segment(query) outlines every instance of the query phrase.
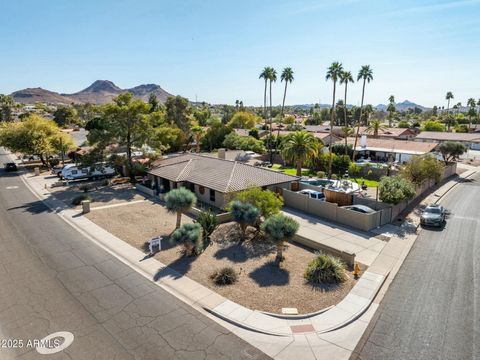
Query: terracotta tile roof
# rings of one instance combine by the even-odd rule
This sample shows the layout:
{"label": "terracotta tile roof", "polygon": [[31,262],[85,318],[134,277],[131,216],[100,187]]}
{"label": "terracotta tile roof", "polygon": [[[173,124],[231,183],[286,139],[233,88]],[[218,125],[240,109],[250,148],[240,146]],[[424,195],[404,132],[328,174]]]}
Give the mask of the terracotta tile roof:
{"label": "terracotta tile roof", "polygon": [[205,156],[193,154],[186,154],[164,159],[160,162],[158,166],[147,172],[149,173],[172,181],[179,182],[186,181],[200,185],[224,193],[234,192],[257,186],[266,186],[284,183],[294,181],[300,178],[279,172],[249,165],[239,162],[226,160]]}
{"label": "terracotta tile roof", "polygon": [[480,143],[480,134],[476,133],[461,133],[439,132],[430,132],[424,131],[417,135],[416,139],[428,140],[447,141],[462,141]]}
{"label": "terracotta tile roof", "polygon": [[[367,138],[367,145],[364,149],[360,145],[360,136],[357,142],[357,151],[367,150],[376,151],[417,155],[425,154],[431,152],[439,144],[436,142],[422,142],[402,140],[387,139],[375,138]],[[353,146],[355,142],[355,138],[350,136],[347,140],[347,143]],[[342,140],[337,143],[344,143],[344,140]]]}

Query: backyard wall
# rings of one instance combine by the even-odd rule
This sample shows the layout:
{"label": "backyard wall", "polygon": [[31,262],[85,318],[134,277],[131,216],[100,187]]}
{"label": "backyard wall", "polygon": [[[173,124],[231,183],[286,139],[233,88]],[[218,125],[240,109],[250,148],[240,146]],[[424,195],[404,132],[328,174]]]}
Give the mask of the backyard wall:
{"label": "backyard wall", "polygon": [[336,203],[325,202],[312,199],[307,196],[287,190],[283,190],[284,205],[321,218],[326,219],[364,231],[368,231],[381,225],[380,224],[382,214],[378,212],[371,214],[364,214],[339,207]]}
{"label": "backyard wall", "polygon": [[[380,224],[383,225],[391,222],[395,220],[397,216],[420,197],[422,197],[428,193],[433,187],[437,185],[433,179],[429,179],[420,185],[416,186],[416,194],[414,198],[408,201],[404,201],[395,205],[386,204],[381,202],[377,202],[373,199],[363,198],[356,196],[352,199],[354,204],[365,205],[377,210],[381,213],[381,217]],[[442,181],[456,174],[457,166],[457,162],[446,166],[442,177]]]}

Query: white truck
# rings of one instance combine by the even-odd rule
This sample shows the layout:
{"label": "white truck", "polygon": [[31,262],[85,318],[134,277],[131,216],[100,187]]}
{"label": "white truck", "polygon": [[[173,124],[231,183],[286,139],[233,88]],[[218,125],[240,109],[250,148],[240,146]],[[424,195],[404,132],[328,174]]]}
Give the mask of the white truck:
{"label": "white truck", "polygon": [[92,167],[79,167],[73,164],[69,164],[64,167],[58,175],[62,179],[69,180],[92,179],[111,177],[115,176],[115,170],[110,166],[103,164],[97,164]]}

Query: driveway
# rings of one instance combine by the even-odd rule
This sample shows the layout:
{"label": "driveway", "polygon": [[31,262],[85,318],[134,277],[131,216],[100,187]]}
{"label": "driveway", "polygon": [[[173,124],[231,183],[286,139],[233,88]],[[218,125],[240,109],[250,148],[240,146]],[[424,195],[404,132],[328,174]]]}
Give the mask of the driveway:
{"label": "driveway", "polygon": [[379,239],[368,233],[343,227],[331,222],[325,221],[315,217],[306,214],[300,211],[289,208],[284,208],[283,213],[288,216],[292,217],[300,223],[300,227],[298,235],[327,246],[343,251],[354,253],[356,254],[356,261],[368,266],[370,266],[386,244],[386,242]]}

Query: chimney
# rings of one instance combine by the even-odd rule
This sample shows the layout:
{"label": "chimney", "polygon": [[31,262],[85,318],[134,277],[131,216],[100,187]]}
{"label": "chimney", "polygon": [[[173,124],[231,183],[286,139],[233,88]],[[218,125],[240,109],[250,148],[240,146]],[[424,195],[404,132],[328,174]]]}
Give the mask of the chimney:
{"label": "chimney", "polygon": [[226,158],[226,149],[224,148],[219,148],[218,151],[218,158],[221,159],[225,160]]}

